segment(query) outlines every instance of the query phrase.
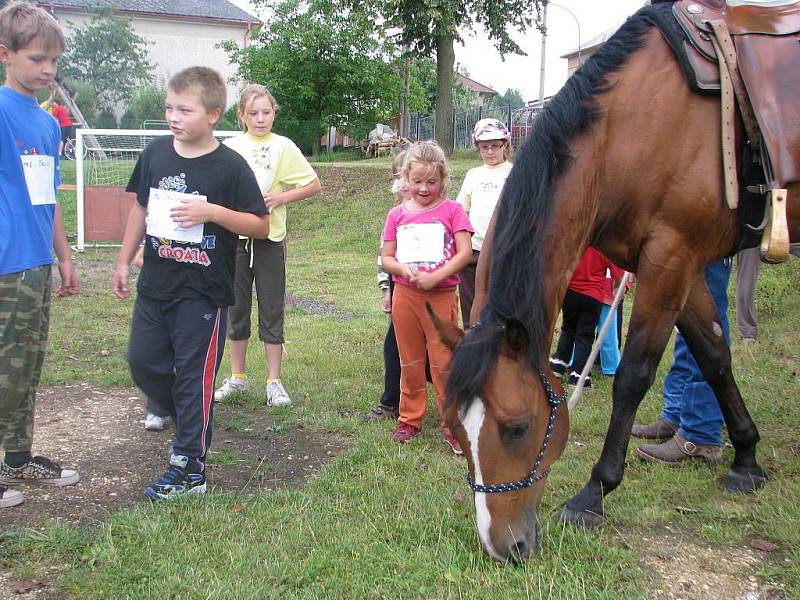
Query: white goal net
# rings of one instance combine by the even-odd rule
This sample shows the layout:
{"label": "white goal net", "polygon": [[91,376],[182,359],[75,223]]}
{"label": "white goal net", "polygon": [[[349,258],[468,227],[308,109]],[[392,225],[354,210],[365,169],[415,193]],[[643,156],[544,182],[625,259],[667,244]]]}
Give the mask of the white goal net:
{"label": "white goal net", "polygon": [[[83,250],[87,244],[98,246],[118,246],[121,240],[130,207],[134,196],[124,191],[140,154],[149,142],[156,137],[171,134],[170,130],[76,129],[75,151],[76,171],[76,210],[77,234],[76,249]],[[240,131],[216,131],[215,136],[221,140],[240,134]]]}

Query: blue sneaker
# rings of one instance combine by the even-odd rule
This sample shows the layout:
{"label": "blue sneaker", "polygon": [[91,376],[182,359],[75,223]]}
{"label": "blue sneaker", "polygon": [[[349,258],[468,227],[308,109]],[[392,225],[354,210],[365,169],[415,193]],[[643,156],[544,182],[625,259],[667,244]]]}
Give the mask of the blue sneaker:
{"label": "blue sneaker", "polygon": [[[206,479],[202,462],[182,455],[172,454],[169,461],[170,467],[162,477],[155,483],[145,488],[144,492],[147,497],[154,501],[170,500],[184,494],[203,493],[207,491]],[[193,467],[199,466],[200,472],[189,472],[190,461]]]}

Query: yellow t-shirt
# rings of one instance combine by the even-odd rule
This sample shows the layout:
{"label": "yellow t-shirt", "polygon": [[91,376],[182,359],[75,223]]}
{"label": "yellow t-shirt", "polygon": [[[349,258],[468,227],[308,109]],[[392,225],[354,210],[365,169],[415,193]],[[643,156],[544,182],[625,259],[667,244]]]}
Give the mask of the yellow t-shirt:
{"label": "yellow t-shirt", "polygon": [[[297,146],[288,138],[273,133],[260,137],[246,133],[242,135],[227,139],[224,143],[244,157],[255,174],[262,192],[282,192],[302,187],[314,181],[318,176]],[[286,204],[270,211],[270,240],[277,243],[285,238],[287,217]]]}

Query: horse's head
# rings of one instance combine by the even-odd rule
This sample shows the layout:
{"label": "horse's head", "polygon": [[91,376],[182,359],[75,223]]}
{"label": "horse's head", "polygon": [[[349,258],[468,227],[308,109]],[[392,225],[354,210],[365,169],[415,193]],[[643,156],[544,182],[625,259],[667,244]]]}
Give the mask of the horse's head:
{"label": "horse's head", "polygon": [[551,389],[552,374],[530,367],[526,360],[528,335],[517,321],[493,327],[479,323],[464,337],[461,331],[431,315],[444,342],[454,349],[445,410],[445,420],[464,450],[468,465],[468,481],[474,492],[478,533],[484,553],[499,561],[526,559],[540,544],[540,531],[537,512],[550,466],[562,453],[568,436],[568,419],[566,403],[560,388]]}

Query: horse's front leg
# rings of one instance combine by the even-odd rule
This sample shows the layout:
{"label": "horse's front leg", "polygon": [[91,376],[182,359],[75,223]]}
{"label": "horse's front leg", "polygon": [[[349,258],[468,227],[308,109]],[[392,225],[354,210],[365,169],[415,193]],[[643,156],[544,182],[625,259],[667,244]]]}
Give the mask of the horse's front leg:
{"label": "horse's front leg", "polygon": [[629,331],[622,358],[613,383],[611,419],[601,454],[591,473],[590,479],[579,493],[566,502],[561,514],[562,521],[592,527],[601,525],[603,519],[603,497],[618,486],[623,477],[625,459],[636,412],[643,397],[652,384],[662,355],[670,336],[676,317],[676,312],[647,311],[647,291],[639,281],[629,326]]}
{"label": "horse's front leg", "polygon": [[699,279],[691,290],[684,309],[678,319],[677,324],[705,379],[714,392],[720,407],[735,453],[733,465],[723,481],[725,491],[749,493],[763,486],[767,477],[756,461],[756,447],[759,437],[757,429],[746,408],[732,374],[730,349],[723,335],[721,319],[705,280]]}

